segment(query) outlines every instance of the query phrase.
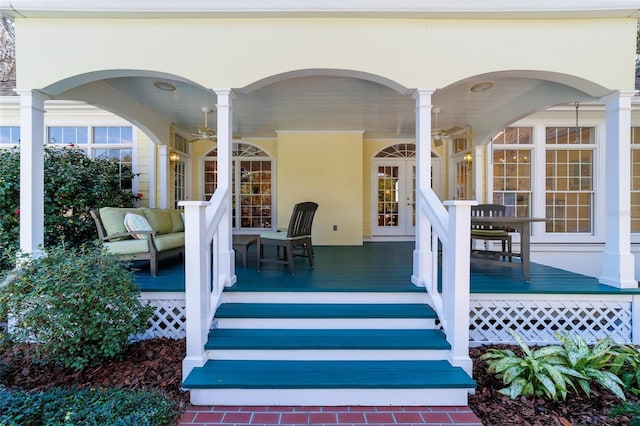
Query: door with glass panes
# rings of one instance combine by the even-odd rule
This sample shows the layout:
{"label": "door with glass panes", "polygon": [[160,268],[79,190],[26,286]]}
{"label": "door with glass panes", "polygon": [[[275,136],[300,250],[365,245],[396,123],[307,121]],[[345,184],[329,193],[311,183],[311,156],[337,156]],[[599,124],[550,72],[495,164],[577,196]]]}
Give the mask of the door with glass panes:
{"label": "door with glass panes", "polygon": [[415,232],[415,201],[416,167],[414,159],[408,160],[382,160],[374,161],[373,168],[374,173],[373,180],[373,198],[372,203],[373,211],[372,236],[413,236]]}

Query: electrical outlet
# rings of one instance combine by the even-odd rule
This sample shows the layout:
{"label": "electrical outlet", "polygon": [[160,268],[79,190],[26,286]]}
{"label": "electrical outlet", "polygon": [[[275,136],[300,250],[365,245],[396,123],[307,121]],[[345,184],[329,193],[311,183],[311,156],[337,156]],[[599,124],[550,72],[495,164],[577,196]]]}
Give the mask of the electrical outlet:
{"label": "electrical outlet", "polygon": [[338,226],[337,225],[333,225],[333,231],[337,231],[338,230]]}

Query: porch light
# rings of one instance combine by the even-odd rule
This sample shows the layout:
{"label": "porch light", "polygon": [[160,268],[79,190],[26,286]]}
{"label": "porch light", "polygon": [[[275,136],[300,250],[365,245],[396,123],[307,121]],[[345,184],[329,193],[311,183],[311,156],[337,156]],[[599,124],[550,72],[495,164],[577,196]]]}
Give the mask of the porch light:
{"label": "porch light", "polygon": [[463,160],[469,163],[472,162],[472,154],[470,151],[463,156]]}
{"label": "porch light", "polygon": [[172,164],[176,163],[179,159],[179,158],[178,154],[174,151],[171,151],[169,158],[171,164]]}

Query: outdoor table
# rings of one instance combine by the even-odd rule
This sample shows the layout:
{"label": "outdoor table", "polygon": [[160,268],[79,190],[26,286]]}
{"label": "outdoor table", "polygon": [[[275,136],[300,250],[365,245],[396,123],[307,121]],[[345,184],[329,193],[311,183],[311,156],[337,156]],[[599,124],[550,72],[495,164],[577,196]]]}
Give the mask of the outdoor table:
{"label": "outdoor table", "polygon": [[[520,252],[519,256],[521,260],[523,273],[526,281],[530,281],[530,243],[531,223],[536,222],[545,222],[546,218],[521,217],[499,216],[471,216],[471,225],[482,225],[499,227],[505,229],[509,228],[520,234]],[[489,262],[496,262],[503,266],[516,266],[517,264],[499,261],[498,259],[489,259],[485,257],[478,257]],[[472,260],[473,258],[473,250],[472,251]],[[513,256],[519,255],[514,253]]]}
{"label": "outdoor table", "polygon": [[242,264],[245,269],[247,266],[247,256],[248,248],[253,244],[257,243],[258,239],[258,235],[246,234],[235,234],[232,236],[233,242],[233,248],[236,253],[239,253],[242,259]]}

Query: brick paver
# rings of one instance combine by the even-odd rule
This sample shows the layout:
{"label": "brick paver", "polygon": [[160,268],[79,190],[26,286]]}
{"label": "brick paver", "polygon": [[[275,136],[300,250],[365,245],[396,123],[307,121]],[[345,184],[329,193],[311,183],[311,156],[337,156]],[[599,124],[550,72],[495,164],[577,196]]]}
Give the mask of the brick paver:
{"label": "brick paver", "polygon": [[228,406],[188,406],[180,421],[179,426],[216,426],[227,425],[231,426],[252,425],[306,425],[357,426],[361,425],[374,426],[391,424],[395,425],[460,426],[483,426],[477,416],[467,407],[362,407],[358,406],[350,407],[302,407],[252,406],[248,407]]}

